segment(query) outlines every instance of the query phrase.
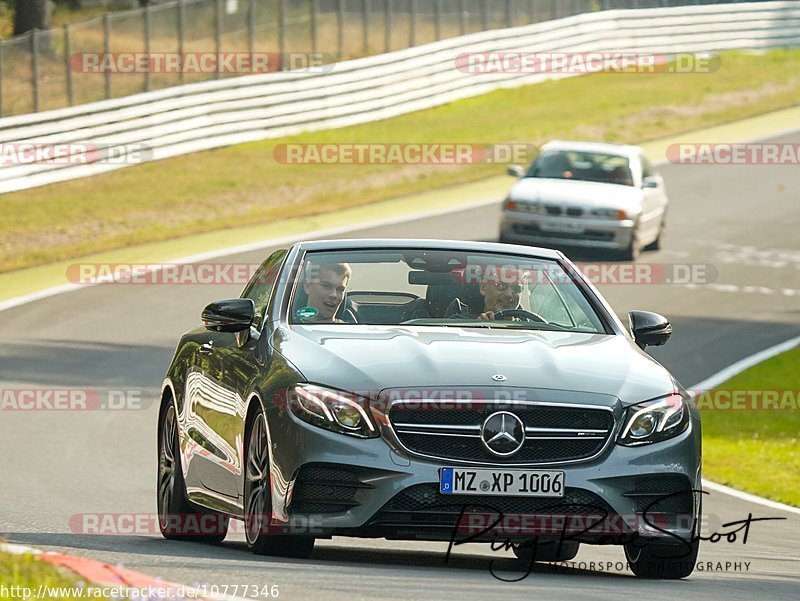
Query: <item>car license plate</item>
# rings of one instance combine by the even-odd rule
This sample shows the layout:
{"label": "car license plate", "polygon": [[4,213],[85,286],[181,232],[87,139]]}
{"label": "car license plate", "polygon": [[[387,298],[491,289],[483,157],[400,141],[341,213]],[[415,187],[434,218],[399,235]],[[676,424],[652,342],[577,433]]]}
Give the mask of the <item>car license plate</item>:
{"label": "car license plate", "polygon": [[585,228],[583,224],[571,222],[562,222],[554,223],[542,222],[539,227],[544,231],[558,233],[583,233]]}
{"label": "car license plate", "polygon": [[469,469],[447,467],[440,470],[440,493],[456,495],[461,494],[508,496],[550,497],[560,498],[564,496],[564,471]]}

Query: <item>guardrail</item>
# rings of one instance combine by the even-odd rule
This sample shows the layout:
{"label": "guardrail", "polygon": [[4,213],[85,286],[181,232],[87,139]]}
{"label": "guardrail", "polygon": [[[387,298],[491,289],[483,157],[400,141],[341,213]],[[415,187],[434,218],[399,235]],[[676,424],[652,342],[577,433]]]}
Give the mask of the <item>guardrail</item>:
{"label": "guardrail", "polygon": [[[181,86],[73,107],[0,119],[0,187],[0,194],[105,172],[147,160],[156,160],[233,144],[379,120],[495,90],[572,75],[568,73],[472,73],[460,67],[460,55],[491,52],[560,53],[608,52],[661,54],[714,52],[735,49],[751,50],[797,45],[800,38],[800,1],[780,1],[607,11],[584,14],[516,28],[485,31],[398,51],[329,65],[323,69],[262,74]],[[65,153],[60,158],[44,155],[33,161],[11,160],[32,147]]]}

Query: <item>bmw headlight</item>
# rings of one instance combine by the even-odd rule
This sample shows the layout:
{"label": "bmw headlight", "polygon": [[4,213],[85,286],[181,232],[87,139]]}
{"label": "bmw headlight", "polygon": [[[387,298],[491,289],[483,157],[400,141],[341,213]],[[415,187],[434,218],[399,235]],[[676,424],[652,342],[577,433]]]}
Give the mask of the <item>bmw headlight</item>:
{"label": "bmw headlight", "polygon": [[627,213],[623,210],[618,209],[602,208],[597,208],[592,210],[591,211],[591,215],[596,217],[620,220],[624,220],[628,218]]}
{"label": "bmw headlight", "polygon": [[289,406],[294,414],[301,419],[313,425],[337,432],[364,438],[376,437],[379,435],[366,410],[366,401],[348,393],[310,384],[300,384],[293,387],[289,392],[290,401]]}
{"label": "bmw headlight", "polygon": [[618,443],[627,446],[635,446],[662,441],[677,436],[688,428],[690,416],[689,409],[685,399],[680,394],[671,394],[669,396],[640,403],[632,406],[627,409],[624,426],[619,436]]}

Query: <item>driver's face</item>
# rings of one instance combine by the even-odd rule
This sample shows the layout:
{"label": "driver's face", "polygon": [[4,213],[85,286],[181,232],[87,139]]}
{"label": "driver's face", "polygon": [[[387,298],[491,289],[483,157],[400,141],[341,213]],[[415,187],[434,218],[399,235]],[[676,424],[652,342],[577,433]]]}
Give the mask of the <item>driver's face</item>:
{"label": "driver's face", "polygon": [[484,297],[484,312],[490,311],[496,312],[513,309],[519,307],[520,295],[522,288],[522,284],[511,284],[490,282],[480,284],[479,288],[480,292]]}
{"label": "driver's face", "polygon": [[337,273],[335,270],[322,266],[319,270],[319,277],[306,279],[304,283],[304,289],[308,296],[308,305],[317,309],[318,313],[313,322],[332,322],[344,298],[347,284],[349,279],[347,275]]}

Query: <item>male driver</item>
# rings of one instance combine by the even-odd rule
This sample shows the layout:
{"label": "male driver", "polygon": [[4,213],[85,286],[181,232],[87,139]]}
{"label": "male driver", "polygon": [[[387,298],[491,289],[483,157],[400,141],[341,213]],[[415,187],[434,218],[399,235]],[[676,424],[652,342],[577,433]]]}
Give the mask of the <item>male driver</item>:
{"label": "male driver", "polygon": [[484,299],[484,303],[483,312],[478,315],[478,319],[487,320],[495,320],[495,314],[499,312],[518,308],[520,303],[520,297],[523,287],[520,283],[484,282],[479,284],[479,291]]}
{"label": "male driver", "polygon": [[513,277],[507,276],[503,278],[491,277],[482,277],[478,284],[478,290],[483,299],[483,309],[473,311],[471,307],[457,297],[449,306],[445,315],[451,317],[487,320],[494,320],[498,312],[520,308],[520,295],[523,289],[524,273],[514,269]]}
{"label": "male driver", "polygon": [[304,320],[315,323],[345,323],[335,317],[343,301],[348,283],[352,273],[351,269],[347,263],[327,263],[318,264],[310,262],[306,265],[303,288],[307,296],[307,306],[316,310],[317,314]]}

